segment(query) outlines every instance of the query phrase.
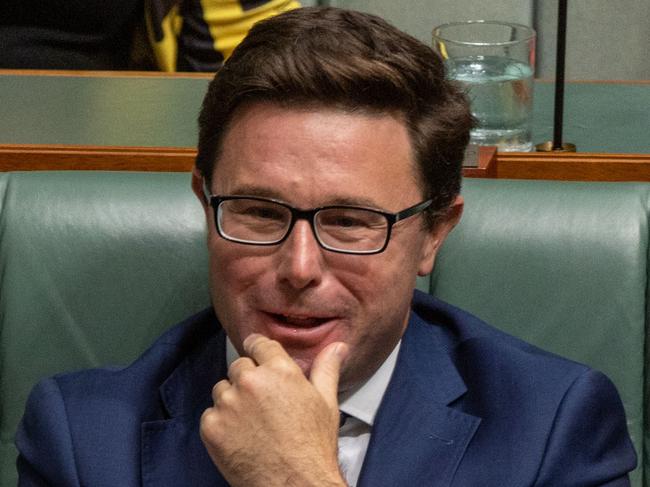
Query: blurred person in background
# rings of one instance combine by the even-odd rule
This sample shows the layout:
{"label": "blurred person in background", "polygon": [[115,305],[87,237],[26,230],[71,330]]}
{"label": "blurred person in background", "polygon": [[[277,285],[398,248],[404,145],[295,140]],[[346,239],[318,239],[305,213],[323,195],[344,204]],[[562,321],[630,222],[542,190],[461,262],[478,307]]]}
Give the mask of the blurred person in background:
{"label": "blurred person in background", "polygon": [[255,22],[301,5],[295,0],[125,0],[72,2],[68,0],[4,0],[0,5],[0,68],[29,69],[118,70],[199,71],[215,72]]}

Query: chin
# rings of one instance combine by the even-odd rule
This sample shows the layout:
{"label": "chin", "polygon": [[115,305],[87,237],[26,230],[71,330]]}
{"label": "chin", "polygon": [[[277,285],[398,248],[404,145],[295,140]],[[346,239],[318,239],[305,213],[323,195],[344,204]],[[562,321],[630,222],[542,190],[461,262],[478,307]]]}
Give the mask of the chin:
{"label": "chin", "polygon": [[298,358],[292,357],[293,359],[300,368],[305,376],[309,378],[313,361],[312,359],[302,358]]}

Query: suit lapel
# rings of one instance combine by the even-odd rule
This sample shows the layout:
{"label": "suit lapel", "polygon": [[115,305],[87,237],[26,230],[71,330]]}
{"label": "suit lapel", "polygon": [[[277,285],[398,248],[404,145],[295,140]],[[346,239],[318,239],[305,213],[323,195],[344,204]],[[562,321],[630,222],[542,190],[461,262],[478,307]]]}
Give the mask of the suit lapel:
{"label": "suit lapel", "polygon": [[225,345],[225,334],[221,331],[209,339],[198,355],[190,355],[169,377],[160,388],[161,399],[169,419],[145,422],[141,426],[141,446],[142,486],[147,487],[176,487],[180,485],[223,487],[228,485],[211,461],[202,443],[199,433],[200,417],[204,410],[211,405],[211,391],[214,384],[226,376]]}
{"label": "suit lapel", "polygon": [[440,327],[427,324],[413,312],[403,339],[395,369],[374,423],[371,438],[358,483],[358,487],[370,487],[378,485],[404,486],[423,485],[441,487],[450,485],[454,474],[479,424],[481,419],[448,406],[466,392],[466,387],[451,359],[450,352],[452,345]]}

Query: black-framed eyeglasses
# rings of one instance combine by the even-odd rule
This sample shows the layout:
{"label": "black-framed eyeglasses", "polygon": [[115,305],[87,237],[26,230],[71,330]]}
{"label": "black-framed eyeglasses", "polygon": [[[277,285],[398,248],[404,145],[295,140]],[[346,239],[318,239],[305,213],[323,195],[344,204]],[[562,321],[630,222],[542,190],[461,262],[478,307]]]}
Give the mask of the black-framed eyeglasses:
{"label": "black-framed eyeglasses", "polygon": [[325,206],[311,209],[297,209],[282,201],[263,197],[240,195],[223,196],[213,195],[204,187],[205,197],[214,210],[216,228],[221,237],[230,241],[243,244],[267,246],[280,244],[289,236],[297,220],[304,219],[310,223],[314,236],[321,247],[330,251],[349,254],[376,254],[384,251],[388,244],[394,224],[424,211],[432,204],[432,200],[426,200],[396,213],[390,213],[375,209],[356,206],[340,205]]}

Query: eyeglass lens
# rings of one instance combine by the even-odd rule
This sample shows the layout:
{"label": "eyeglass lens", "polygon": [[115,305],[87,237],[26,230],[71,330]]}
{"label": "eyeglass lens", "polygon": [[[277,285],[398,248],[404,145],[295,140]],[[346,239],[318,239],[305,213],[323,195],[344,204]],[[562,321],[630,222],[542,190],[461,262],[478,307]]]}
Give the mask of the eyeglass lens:
{"label": "eyeglass lens", "polygon": [[[241,242],[267,244],[278,242],[284,238],[291,225],[292,212],[289,208],[275,202],[253,199],[241,198],[222,201],[217,212],[220,231],[228,238]],[[320,209],[315,215],[314,224],[317,239],[326,247],[335,250],[366,252],[382,248],[387,237],[388,223],[385,217],[380,213],[360,208],[335,208]]]}

